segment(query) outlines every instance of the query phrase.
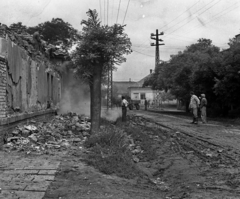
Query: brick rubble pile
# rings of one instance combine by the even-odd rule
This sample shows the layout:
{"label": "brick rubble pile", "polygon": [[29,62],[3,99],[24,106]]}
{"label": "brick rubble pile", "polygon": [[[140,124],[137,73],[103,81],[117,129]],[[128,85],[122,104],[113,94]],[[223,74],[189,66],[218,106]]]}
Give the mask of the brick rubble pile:
{"label": "brick rubble pile", "polygon": [[60,151],[65,150],[72,147],[78,147],[82,146],[82,145],[89,135],[91,123],[89,122],[89,118],[72,113],[67,113],[69,114],[59,115],[54,117],[51,121],[46,123],[31,121],[29,125],[18,126],[6,136],[5,141],[4,149],[8,151],[14,150],[19,151],[23,151],[27,153],[27,154],[31,153],[46,154],[54,153],[54,151]]}

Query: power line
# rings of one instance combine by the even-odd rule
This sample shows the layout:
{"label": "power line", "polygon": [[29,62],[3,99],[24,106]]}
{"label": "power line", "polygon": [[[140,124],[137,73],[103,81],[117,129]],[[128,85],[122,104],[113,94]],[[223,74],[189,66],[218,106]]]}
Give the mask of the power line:
{"label": "power line", "polygon": [[101,7],[101,0],[99,0],[100,12],[100,19],[102,20]]}
{"label": "power line", "polygon": [[[204,23],[204,25],[205,25],[223,16],[233,10],[237,9],[239,6],[240,5],[236,6],[235,5],[239,3],[234,3],[236,4],[233,4],[226,9],[225,9],[222,11],[213,16],[212,19]],[[194,30],[196,30],[194,29],[202,26],[200,25],[199,25],[192,27],[193,29],[188,32],[192,32]],[[234,9],[231,9],[232,8]],[[227,11],[229,12],[226,12]],[[224,14],[221,14],[222,13]]]}
{"label": "power line", "polygon": [[[189,21],[178,28],[168,34],[169,35],[173,33],[174,32],[175,32],[181,28],[189,23],[197,17],[195,17]],[[199,15],[200,15],[204,13],[211,8],[221,1],[222,0],[220,0],[214,4],[207,9],[200,13]]]}
{"label": "power line", "polygon": [[105,0],[103,0],[104,2],[104,26],[105,24]]}
{"label": "power line", "polygon": [[156,57],[154,56],[150,55],[137,51],[138,50],[133,50],[133,51],[143,55],[151,57]]}
{"label": "power line", "polygon": [[[177,23],[178,24],[173,25],[168,28],[164,30],[164,32],[172,28],[173,27],[177,26],[179,24],[189,18],[190,17],[187,17],[185,18]],[[213,2],[214,1],[211,1],[205,5],[198,10],[194,13],[192,14],[195,14],[203,9]]]}
{"label": "power line", "polygon": [[[206,22],[205,21],[205,25],[221,17],[225,15],[231,11],[236,9],[240,6],[239,5],[237,6],[234,5],[238,4],[239,3],[235,3],[235,4],[233,4],[220,12],[213,16],[212,19]],[[193,31],[197,28],[201,27],[201,25],[196,25],[198,26],[194,26],[193,29],[189,30],[188,33]],[[236,6],[235,7],[232,9],[230,9],[234,6]],[[221,14],[222,13],[224,14]]]}
{"label": "power line", "polygon": [[120,6],[121,4],[121,0],[119,0],[119,4],[117,16],[116,23],[117,24],[119,13]]}
{"label": "power line", "polygon": [[107,26],[108,24],[108,16],[109,4],[109,0],[107,0]]}
{"label": "power line", "polygon": [[[112,0],[113,4],[112,2],[112,15],[111,19],[113,19],[113,15],[114,5],[114,0]],[[111,21],[112,23],[112,20]]]}
{"label": "power line", "polygon": [[127,6],[127,7],[123,21],[122,25],[123,23],[124,25],[124,23],[128,9],[130,1],[131,0],[129,0]]}
{"label": "power line", "polygon": [[200,2],[200,0],[194,4],[188,9],[175,18],[167,24],[161,27],[160,29],[162,29],[168,25],[170,24],[181,16],[186,12],[188,11],[193,7],[199,2]]}

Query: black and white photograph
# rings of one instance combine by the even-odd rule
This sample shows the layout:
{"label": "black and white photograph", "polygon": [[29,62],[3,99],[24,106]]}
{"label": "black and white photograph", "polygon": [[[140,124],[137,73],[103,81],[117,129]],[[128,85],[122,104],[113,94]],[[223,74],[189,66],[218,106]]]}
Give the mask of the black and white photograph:
{"label": "black and white photograph", "polygon": [[0,199],[240,199],[240,0],[40,0],[0,0],[1,5],[0,12]]}

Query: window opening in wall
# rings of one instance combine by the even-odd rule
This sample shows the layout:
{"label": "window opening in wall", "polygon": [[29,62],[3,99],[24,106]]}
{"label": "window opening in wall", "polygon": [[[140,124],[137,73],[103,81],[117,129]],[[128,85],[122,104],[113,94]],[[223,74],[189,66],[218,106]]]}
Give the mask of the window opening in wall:
{"label": "window opening in wall", "polygon": [[138,99],[139,97],[139,93],[133,93],[134,97],[134,99]]}
{"label": "window opening in wall", "polygon": [[140,99],[145,99],[146,97],[145,93],[141,93],[140,97],[142,98]]}

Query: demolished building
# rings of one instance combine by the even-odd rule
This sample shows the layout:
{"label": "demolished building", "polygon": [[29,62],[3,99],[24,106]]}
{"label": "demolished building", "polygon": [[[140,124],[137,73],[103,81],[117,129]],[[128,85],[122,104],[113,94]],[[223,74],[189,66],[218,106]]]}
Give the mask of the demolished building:
{"label": "demolished building", "polygon": [[57,108],[58,108],[61,96],[61,75],[55,70],[66,61],[69,57],[67,52],[52,45],[47,45],[44,41],[40,39],[38,31],[32,35],[31,35],[22,30],[17,29],[13,27],[9,28],[5,25],[0,25],[0,147],[4,136],[8,131],[20,123],[27,122],[31,119],[41,120],[46,119],[50,116],[56,113]]}

